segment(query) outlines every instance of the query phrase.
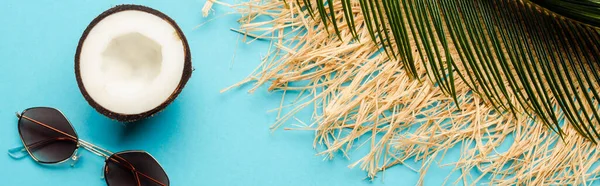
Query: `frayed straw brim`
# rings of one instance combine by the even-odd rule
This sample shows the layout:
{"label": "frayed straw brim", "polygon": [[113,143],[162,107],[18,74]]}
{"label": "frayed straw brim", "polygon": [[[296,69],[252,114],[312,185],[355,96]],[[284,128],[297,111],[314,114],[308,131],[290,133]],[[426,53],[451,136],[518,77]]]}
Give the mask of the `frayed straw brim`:
{"label": "frayed straw brim", "polygon": [[[358,31],[360,42],[353,40],[351,34],[342,23],[343,15],[339,14],[341,40],[331,35],[320,21],[311,18],[297,6],[296,1],[266,0],[252,0],[236,5],[226,5],[235,9],[242,15],[240,29],[231,29],[245,35],[247,44],[257,40],[267,40],[271,42],[271,48],[261,64],[248,78],[225,90],[245,84],[254,84],[250,92],[268,83],[271,90],[286,92],[294,91],[301,95],[290,105],[281,103],[273,129],[279,128],[302,109],[314,109],[311,122],[296,126],[292,130],[315,130],[314,147],[323,146],[327,148],[319,153],[329,158],[340,152],[347,156],[352,148],[368,148],[368,153],[349,166],[359,167],[367,172],[369,177],[374,178],[378,173],[396,165],[406,167],[405,161],[421,161],[421,167],[410,167],[421,175],[420,185],[431,164],[444,157],[449,148],[460,148],[460,159],[450,165],[462,175],[458,180],[446,180],[450,183],[462,182],[466,185],[480,183],[485,179],[485,183],[507,185],[589,184],[600,171],[594,164],[600,156],[597,146],[582,137],[569,125],[564,125],[565,136],[563,140],[554,132],[526,116],[517,116],[497,112],[477,96],[473,95],[465,83],[457,80],[456,87],[460,109],[456,106],[452,99],[428,81],[420,81],[410,78],[400,61],[388,58],[375,43],[371,42],[366,28]],[[423,80],[428,79],[422,61],[416,61],[418,76]],[[354,21],[356,25],[364,24],[363,16],[357,14]],[[208,11],[215,1],[211,0],[204,8]],[[268,21],[256,20],[262,16],[271,17]],[[334,4],[334,10],[341,10],[341,4]],[[281,112],[284,108],[290,112]],[[352,4],[358,9],[359,4]]]}

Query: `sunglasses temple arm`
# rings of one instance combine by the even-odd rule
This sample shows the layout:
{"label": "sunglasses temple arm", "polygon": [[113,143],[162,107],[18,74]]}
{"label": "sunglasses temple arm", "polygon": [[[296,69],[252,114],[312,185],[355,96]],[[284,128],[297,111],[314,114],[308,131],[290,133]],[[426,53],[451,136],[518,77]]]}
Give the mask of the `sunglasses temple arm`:
{"label": "sunglasses temple arm", "polygon": [[[8,151],[8,155],[12,158],[17,159],[21,159],[27,156],[28,154],[26,148],[22,145],[17,147],[9,149]],[[16,117],[19,118],[21,117],[21,114],[18,112],[16,112]]]}
{"label": "sunglasses temple arm", "polygon": [[21,145],[21,146],[9,149],[8,152],[8,154],[11,158],[16,159],[21,159],[29,155],[25,147]]}

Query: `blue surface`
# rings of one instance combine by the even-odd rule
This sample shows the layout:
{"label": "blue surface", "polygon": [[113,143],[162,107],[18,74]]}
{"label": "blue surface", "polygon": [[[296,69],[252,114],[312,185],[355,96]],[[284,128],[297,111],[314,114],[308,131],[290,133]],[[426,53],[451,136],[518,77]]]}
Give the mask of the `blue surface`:
{"label": "blue surface", "polygon": [[[275,114],[265,112],[279,106],[280,93],[267,93],[263,87],[253,95],[246,93],[248,86],[222,94],[220,90],[243,79],[259,64],[260,55],[266,53],[268,42],[256,42],[250,45],[240,44],[235,50],[239,35],[228,30],[239,26],[236,21],[239,15],[224,16],[194,31],[194,27],[208,20],[200,15],[204,0],[175,1],[141,1],[43,0],[37,1],[1,0],[0,7],[0,150],[5,150],[20,144],[14,112],[36,106],[48,106],[58,108],[64,112],[73,124],[81,138],[113,151],[140,149],[148,151],[159,160],[169,175],[172,185],[414,185],[418,178],[417,174],[404,167],[394,167],[372,182],[363,180],[367,175],[358,168],[350,169],[346,166],[360,157],[352,155],[351,160],[338,156],[332,161],[322,159],[312,147],[313,134],[309,132],[287,131],[269,132],[269,126],[274,122]],[[193,64],[196,70],[188,84],[176,101],[155,117],[127,126],[110,120],[96,112],[82,97],[75,80],[73,59],[79,38],[90,21],[106,9],[121,3],[133,3],[147,5],[163,12],[176,20],[188,39],[192,52]],[[100,177],[103,159],[85,151],[82,160],[73,168],[67,165],[45,166],[37,164],[30,158],[14,160],[5,155],[0,155],[0,177],[3,185],[106,185]],[[440,185],[451,167],[439,168],[434,164],[426,178],[426,185]],[[232,11],[224,7],[215,6],[217,15]],[[231,65],[234,52],[236,53],[235,62]],[[309,114],[298,116],[307,120]]]}

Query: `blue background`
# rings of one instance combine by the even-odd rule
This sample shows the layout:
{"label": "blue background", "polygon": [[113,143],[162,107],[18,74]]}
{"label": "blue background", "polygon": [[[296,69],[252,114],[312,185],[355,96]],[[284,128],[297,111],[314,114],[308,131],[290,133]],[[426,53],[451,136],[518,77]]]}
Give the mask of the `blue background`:
{"label": "blue background", "polygon": [[[0,150],[20,145],[14,112],[37,106],[50,106],[62,110],[70,120],[81,138],[113,151],[140,149],[147,151],[154,155],[163,166],[169,175],[172,185],[415,185],[419,175],[405,167],[397,166],[388,170],[373,181],[365,181],[366,175],[360,168],[348,169],[348,165],[361,157],[359,151],[348,159],[338,156],[332,162],[314,154],[318,152],[312,148],[314,133],[305,131],[270,131],[269,127],[275,120],[276,113],[266,113],[270,109],[277,108],[281,97],[280,93],[268,93],[265,86],[252,94],[247,93],[249,85],[222,94],[218,91],[244,79],[260,62],[260,56],[267,52],[268,42],[260,41],[247,45],[240,42],[239,34],[228,30],[239,26],[237,22],[238,14],[223,16],[197,29],[193,28],[215,17],[203,18],[200,13],[205,0],[171,1],[143,1],[41,0],[37,1],[11,0],[1,0],[0,8]],[[77,86],[74,73],[74,55],[79,38],[91,20],[105,10],[122,3],[143,4],[159,10],[176,20],[188,39],[192,52],[192,61],[196,70],[185,88],[176,101],[155,117],[134,124],[124,125],[110,120],[96,112],[84,99]],[[37,164],[30,158],[14,160],[7,155],[0,156],[0,177],[3,185],[106,185],[100,177],[103,159],[83,150],[82,159],[73,169],[67,164],[55,166],[45,166]],[[440,168],[433,164],[425,181],[425,185],[440,185],[452,167]],[[217,4],[214,8],[217,16],[233,11]],[[302,119],[309,119],[309,113],[297,116]]]}

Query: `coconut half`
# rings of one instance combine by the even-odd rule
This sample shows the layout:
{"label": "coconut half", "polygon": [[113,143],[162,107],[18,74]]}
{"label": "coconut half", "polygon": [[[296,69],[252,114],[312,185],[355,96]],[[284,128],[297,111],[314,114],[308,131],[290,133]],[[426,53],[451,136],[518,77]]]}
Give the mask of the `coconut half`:
{"label": "coconut half", "polygon": [[159,11],[148,7],[136,5],[119,5],[104,12],[93,20],[85,30],[79,42],[75,58],[75,72],[78,85],[84,97],[92,107],[107,117],[125,122],[131,122],[146,118],[162,110],[175,99],[190,78],[192,71],[190,50],[185,36],[174,20]]}

